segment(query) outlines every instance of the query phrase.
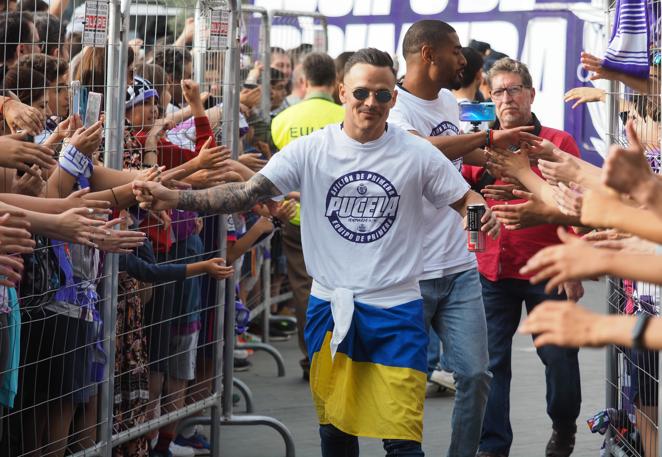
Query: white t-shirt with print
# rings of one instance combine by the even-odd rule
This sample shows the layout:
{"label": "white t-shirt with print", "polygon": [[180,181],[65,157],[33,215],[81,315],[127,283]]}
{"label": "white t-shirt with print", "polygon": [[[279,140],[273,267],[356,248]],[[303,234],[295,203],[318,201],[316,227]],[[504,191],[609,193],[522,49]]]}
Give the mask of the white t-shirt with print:
{"label": "white t-shirt with print", "polygon": [[391,125],[378,140],[362,144],[348,137],[340,125],[333,124],[291,143],[272,158],[259,173],[269,179],[283,194],[301,190],[301,219],[303,253],[308,272],[316,281],[329,288],[347,288],[359,293],[378,290],[416,279],[422,272],[422,226],[423,196],[436,207],[443,208],[456,201],[466,193],[468,186],[449,161],[428,142]]}
{"label": "white t-shirt with print", "polygon": [[[423,224],[425,233],[423,246],[424,256],[424,273],[420,279],[432,279],[467,270],[477,266],[475,255],[467,250],[466,233],[463,228],[462,218],[457,212],[448,207],[437,208],[428,201],[423,201],[424,217]],[[436,100],[425,100],[415,96],[400,87],[395,106],[391,109],[388,122],[409,131],[415,131],[424,136],[459,135],[459,109],[455,98],[450,91],[443,89]],[[462,158],[453,161],[457,175],[461,178]],[[433,147],[437,154],[444,155],[437,148]]]}

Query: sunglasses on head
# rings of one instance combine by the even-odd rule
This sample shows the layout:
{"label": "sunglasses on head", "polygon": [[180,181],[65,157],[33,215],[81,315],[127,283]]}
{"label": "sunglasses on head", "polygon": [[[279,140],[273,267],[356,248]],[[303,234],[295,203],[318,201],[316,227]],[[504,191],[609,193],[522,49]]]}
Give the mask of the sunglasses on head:
{"label": "sunglasses on head", "polygon": [[389,90],[385,89],[380,89],[375,91],[371,91],[365,88],[355,88],[352,92],[354,98],[360,101],[363,101],[369,98],[371,92],[374,93],[375,99],[380,103],[385,103],[389,102],[393,98],[393,94]]}

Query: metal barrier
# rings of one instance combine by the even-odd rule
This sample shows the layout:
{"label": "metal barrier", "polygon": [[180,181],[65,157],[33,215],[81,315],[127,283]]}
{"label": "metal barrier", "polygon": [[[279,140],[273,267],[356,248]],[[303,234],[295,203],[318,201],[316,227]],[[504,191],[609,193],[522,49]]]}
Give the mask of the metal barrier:
{"label": "metal barrier", "polygon": [[[264,8],[251,5],[242,5],[242,12],[241,35],[240,41],[242,45],[242,68],[244,64],[243,60],[245,56],[250,59],[251,66],[258,61],[265,69],[270,68],[271,51],[270,53],[270,44],[271,26],[268,11]],[[263,76],[261,83],[262,94],[261,101],[261,114],[263,119],[267,120],[271,111],[270,102],[270,81],[268,76]]]}
{"label": "metal barrier", "polygon": [[[610,345],[606,352],[606,407],[611,409],[611,422],[605,439],[607,455],[620,456],[662,456],[662,449],[659,445],[659,425],[662,418],[658,400],[662,385],[659,381],[660,365],[659,353],[652,351],[638,351]],[[624,119],[634,118],[652,168],[660,174],[660,135],[659,116],[662,99],[662,86],[660,82],[659,58],[651,67],[651,73],[657,72],[648,94],[636,94],[620,83],[611,82],[607,97],[608,143],[625,145]],[[630,314],[645,313],[659,315],[662,302],[662,286],[610,277],[608,281],[608,314]],[[659,21],[662,13],[661,0],[648,0],[650,18],[651,56],[660,55],[662,45]],[[607,39],[611,30],[615,6],[614,2],[606,1]]]}
{"label": "metal barrier", "polygon": [[326,16],[320,13],[277,9],[268,11],[271,18],[271,46],[278,47],[284,49],[296,49],[302,45],[309,44],[314,51],[326,52],[328,48],[328,25]]}
{"label": "metal barrier", "polygon": [[[17,403],[0,399],[1,432],[0,454],[11,456],[38,455],[145,455],[149,439],[154,447],[170,441],[176,433],[199,424],[211,427],[211,456],[220,456],[221,425],[265,425],[275,428],[285,440],[287,457],[294,456],[293,440],[288,430],[277,420],[261,416],[234,416],[232,397],[233,386],[244,395],[248,413],[254,409],[248,387],[233,377],[235,330],[235,278],[218,281],[220,257],[229,258],[227,217],[178,211],[150,212],[135,209],[125,213],[119,227],[131,226],[148,233],[155,252],[145,247],[131,253],[103,254],[93,246],[55,242],[40,235],[35,253],[25,258],[29,266],[20,289],[20,301],[11,300],[8,289],[2,287],[2,315],[22,320],[0,320],[1,345],[10,341],[19,365],[0,365],[0,378],[19,373]],[[130,196],[130,182],[137,177],[145,178],[150,171],[117,172],[158,162],[171,168],[195,159],[201,170],[186,178],[193,187],[204,187],[214,181],[202,165],[202,145],[209,134],[229,147],[235,160],[239,153],[239,24],[242,5],[236,0],[200,0],[196,3],[153,0],[134,5],[130,0],[71,2],[74,11],[68,38],[71,69],[57,69],[54,80],[36,82],[38,56],[26,64],[30,77],[28,86],[17,76],[16,90],[24,102],[38,106],[57,125],[80,109],[81,116],[90,118],[95,99],[104,115],[104,138],[98,161],[89,175],[78,176],[78,185],[111,191],[117,207]],[[48,197],[66,197],[73,187],[71,176],[57,168],[48,184]],[[265,10],[254,9],[261,17],[260,59],[269,66],[269,17]],[[48,112],[45,93],[58,93],[72,79],[70,102]],[[48,34],[40,40],[32,36],[31,44],[55,45],[66,50],[61,40]],[[203,92],[208,123],[196,115],[198,92]],[[264,271],[265,302],[269,312],[269,270]],[[269,80],[263,79],[263,108],[268,102]],[[280,376],[284,375],[282,359],[276,351]],[[179,83],[193,78],[200,87]],[[239,259],[233,263],[238,274],[241,270]],[[58,13],[63,23],[66,17],[64,9]],[[7,304],[14,307],[12,313],[5,313]],[[265,314],[267,336],[269,315]]]}

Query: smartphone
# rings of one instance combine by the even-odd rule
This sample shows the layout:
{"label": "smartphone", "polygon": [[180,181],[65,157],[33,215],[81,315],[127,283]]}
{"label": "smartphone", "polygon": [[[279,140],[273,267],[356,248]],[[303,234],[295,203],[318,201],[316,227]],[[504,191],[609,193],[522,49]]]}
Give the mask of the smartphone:
{"label": "smartphone", "polygon": [[243,86],[243,88],[248,89],[254,89],[258,87],[258,85],[253,83],[244,83]]}
{"label": "smartphone", "polygon": [[[33,135],[25,134],[21,140],[22,141],[30,143],[34,143],[34,137]],[[16,176],[18,177],[22,177],[25,173],[25,172],[21,170],[17,170],[16,172]],[[21,131],[17,131],[16,133],[22,133]]]}
{"label": "smartphone", "polygon": [[490,122],[496,120],[495,104],[491,102],[478,102],[468,103],[459,103],[460,121],[469,122]]}
{"label": "smartphone", "polygon": [[87,128],[89,127],[99,120],[101,109],[101,103],[103,95],[100,93],[92,92],[87,93],[87,102],[85,118],[84,126]]}
{"label": "smartphone", "polygon": [[80,96],[81,84],[79,80],[75,80],[70,83],[70,115],[76,115],[80,116],[80,105],[81,101]]}

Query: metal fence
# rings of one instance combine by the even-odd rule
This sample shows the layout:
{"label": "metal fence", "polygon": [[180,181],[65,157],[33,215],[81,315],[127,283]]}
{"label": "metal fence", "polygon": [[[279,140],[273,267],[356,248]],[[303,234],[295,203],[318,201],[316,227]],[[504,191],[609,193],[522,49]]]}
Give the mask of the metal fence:
{"label": "metal fence", "polygon": [[[271,275],[268,261],[242,269],[243,253],[233,251],[234,234],[246,225],[242,215],[220,216],[179,211],[163,212],[144,211],[133,208],[114,213],[123,218],[116,228],[147,232],[151,244],[122,254],[105,253],[95,247],[36,236],[37,249],[24,259],[26,267],[17,300],[12,298],[11,290],[3,287],[0,326],[3,348],[10,347],[13,363],[3,359],[0,380],[14,379],[8,397],[0,400],[0,454],[11,456],[46,455],[146,455],[149,440],[153,446],[197,425],[211,426],[211,455],[220,455],[221,425],[265,425],[276,429],[286,440],[286,456],[295,456],[290,432],[273,417],[233,415],[232,384],[250,401],[249,389],[233,377],[234,344],[237,324],[235,304],[243,283],[257,275],[262,285],[254,295],[265,311],[265,333],[268,337]],[[206,138],[228,146],[234,160],[240,154],[240,24],[243,16],[237,1],[170,2],[155,0],[133,4],[130,0],[72,1],[45,21],[45,32],[40,39],[33,34],[30,44],[60,58],[52,76],[39,80],[37,69],[50,63],[35,51],[18,69],[12,89],[23,102],[40,108],[51,124],[42,141],[66,130],[64,122],[77,113],[90,124],[103,113],[103,139],[93,157],[93,171],[77,181],[58,167],[48,181],[44,196],[65,197],[77,186],[111,193],[118,208],[130,195],[130,182],[151,172],[143,167],[157,161],[171,169],[194,159],[200,170],[185,178],[193,188],[212,185],[219,179],[203,163]],[[250,13],[258,16],[256,57],[269,69],[269,15],[262,10]],[[226,280],[220,280],[221,257],[233,263],[236,274]],[[269,81],[267,77],[263,98],[263,108],[268,103]],[[197,115],[200,100],[208,122]],[[282,360],[275,349],[280,375],[284,374]],[[56,149],[66,147],[61,140],[53,145]],[[262,246],[252,248],[253,259]],[[33,18],[21,12],[19,20]],[[26,46],[22,36],[15,44]]]}
{"label": "metal fence", "polygon": [[[662,449],[659,445],[658,432],[661,418],[658,400],[661,386],[659,381],[660,365],[659,353],[652,351],[638,351],[610,345],[607,350],[606,361],[606,404],[610,411],[610,424],[605,443],[609,455],[620,456],[647,456],[662,455]],[[660,21],[662,9],[660,0],[648,0],[651,67],[650,91],[646,94],[638,94],[620,83],[612,82],[607,95],[608,129],[609,143],[627,145],[624,128],[626,119],[634,119],[651,166],[656,172],[660,174],[660,104],[662,100],[662,87],[660,83],[660,54],[662,43],[660,33]],[[610,277],[608,281],[608,312],[612,314],[632,314],[645,313],[659,315],[662,302],[662,287],[651,284]],[[608,0],[606,9],[607,39],[613,22],[615,2]]]}

